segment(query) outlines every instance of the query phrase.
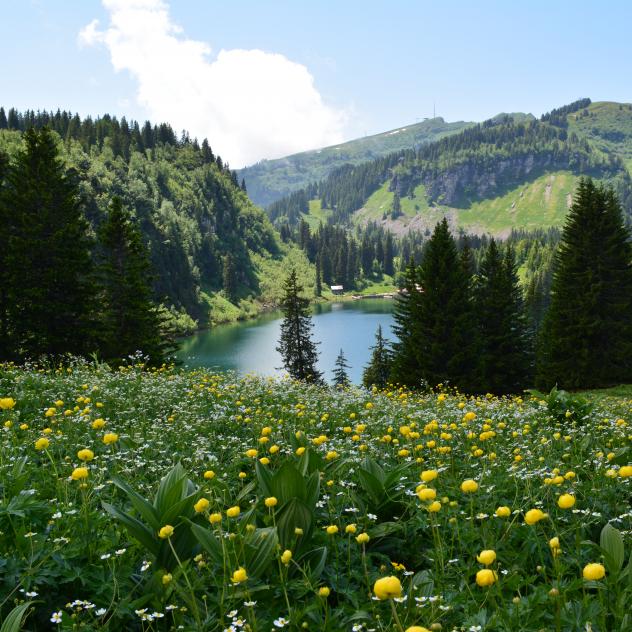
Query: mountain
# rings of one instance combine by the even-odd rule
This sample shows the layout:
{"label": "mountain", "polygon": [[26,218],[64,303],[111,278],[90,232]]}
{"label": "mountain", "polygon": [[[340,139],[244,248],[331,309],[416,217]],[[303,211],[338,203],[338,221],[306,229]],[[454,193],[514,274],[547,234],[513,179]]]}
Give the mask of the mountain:
{"label": "mountain", "polygon": [[344,164],[359,164],[399,150],[413,148],[462,130],[474,124],[462,121],[447,123],[440,116],[417,123],[378,134],[357,139],[333,146],[300,153],[274,160],[264,160],[256,164],[237,171],[239,180],[244,179],[249,196],[257,204],[265,206],[311,183],[322,180],[334,169]]}
{"label": "mountain", "polygon": [[268,209],[270,216],[279,226],[285,222],[294,223],[303,216],[313,226],[323,220],[362,226],[374,221],[397,234],[430,230],[442,216],[447,216],[453,228],[479,234],[489,233],[504,237],[513,229],[529,230],[559,226],[563,223],[578,178],[585,174],[611,183],[619,194],[628,217],[632,217],[632,105],[607,102],[591,103],[589,99],[583,99],[544,115],[538,120],[528,116],[502,115],[413,149],[404,149],[364,163],[339,167],[316,185],[304,188],[273,204]]}
{"label": "mountain", "polygon": [[[61,156],[78,182],[86,216],[94,234],[103,220],[112,196],[118,195],[135,216],[149,250],[153,268],[155,296],[183,329],[258,312],[262,303],[276,300],[282,283],[272,285],[270,280],[282,276],[287,256],[298,256],[282,243],[265,213],[251,201],[238,185],[235,174],[212,151],[206,139],[201,145],[184,135],[179,140],[168,125],[140,124],[106,115],[98,119],[82,118],[69,112],[19,112],[0,108],[0,152],[12,157],[22,148],[22,131],[31,126],[47,126],[57,133]],[[230,297],[224,289],[228,283],[231,288]],[[313,281],[313,271],[304,273]],[[301,252],[296,265],[304,259]]]}

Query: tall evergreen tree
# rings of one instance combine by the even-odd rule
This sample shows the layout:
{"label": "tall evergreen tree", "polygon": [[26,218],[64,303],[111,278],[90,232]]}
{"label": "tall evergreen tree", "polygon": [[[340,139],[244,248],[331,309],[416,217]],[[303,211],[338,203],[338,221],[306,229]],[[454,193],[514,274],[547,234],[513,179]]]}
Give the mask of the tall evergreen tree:
{"label": "tall evergreen tree", "polygon": [[7,129],[8,127],[8,121],[3,107],[0,107],[0,129]]}
{"label": "tall evergreen tree", "polygon": [[565,224],[556,256],[552,285],[550,306],[543,323],[538,348],[536,385],[541,388],[549,388],[556,384],[565,388],[586,388],[606,386],[632,381],[632,250],[629,231],[624,224],[620,205],[613,191],[596,185],[589,179],[581,179]]}
{"label": "tall evergreen tree", "polygon": [[223,289],[227,299],[231,302],[236,302],[237,296],[237,285],[236,270],[233,256],[229,253],[223,258]]}
{"label": "tall evergreen tree", "polygon": [[31,128],[24,133],[24,150],[19,153],[8,173],[4,204],[12,216],[11,231],[6,242],[5,272],[7,284],[8,317],[14,355],[21,357],[37,357],[43,354],[86,353],[95,347],[92,339],[95,292],[91,277],[90,241],[87,235],[87,224],[83,216],[78,189],[73,174],[67,172],[60,158],[54,135],[47,127],[37,131]]}
{"label": "tall evergreen tree", "polygon": [[341,388],[345,388],[349,386],[350,382],[347,370],[351,367],[347,362],[342,349],[340,351],[336,359],[333,374],[334,377],[333,382],[334,386]]}
{"label": "tall evergreen tree", "polygon": [[284,295],[281,301],[281,307],[285,316],[281,325],[281,334],[277,350],[281,355],[284,367],[292,378],[312,382],[322,382],[322,375],[316,368],[318,356],[316,345],[311,338],[311,332],[313,325],[309,309],[309,300],[301,295],[303,288],[298,282],[296,270],[292,269],[284,284]]}
{"label": "tall evergreen tree", "polygon": [[383,336],[381,324],[377,330],[375,338],[375,344],[371,349],[371,357],[369,363],[364,369],[362,378],[363,384],[367,389],[375,386],[381,389],[385,388],[388,383],[392,367],[392,354],[389,345]]}
{"label": "tall evergreen tree", "polygon": [[140,232],[118,197],[113,197],[107,218],[99,229],[99,278],[103,296],[103,342],[101,352],[106,359],[119,361],[131,354],[141,350],[155,364],[162,362],[166,346],[161,335],[161,322],[153,299],[151,285],[151,267],[146,248],[142,241]]}
{"label": "tall evergreen tree", "polygon": [[392,276],[394,273],[394,267],[393,263],[394,255],[394,246],[392,234],[388,231],[385,241],[384,250],[384,254],[383,269],[385,274]]}
{"label": "tall evergreen tree", "polygon": [[392,371],[391,378],[393,382],[413,386],[420,386],[423,378],[417,360],[417,347],[419,343],[417,336],[418,313],[421,290],[418,278],[418,269],[412,256],[404,273],[404,284],[396,298],[393,315],[394,322],[393,330],[398,340],[393,344]]}
{"label": "tall evergreen tree", "polygon": [[315,272],[315,297],[322,297],[322,283],[321,262],[321,258],[319,254],[316,259]]}
{"label": "tall evergreen tree", "polygon": [[[9,165],[9,158],[4,152],[0,151],[0,223],[6,236],[3,247],[0,247],[0,360],[9,358],[12,354],[9,325],[9,286],[11,279],[7,265],[8,246],[9,236],[13,234],[13,214],[5,201],[5,188]],[[4,115],[4,110],[0,113]]]}
{"label": "tall evergreen tree", "polygon": [[512,250],[508,247],[504,256],[492,238],[481,263],[474,291],[474,302],[478,332],[477,341],[478,371],[477,376],[478,386],[475,390],[497,394],[518,392],[529,385],[531,364],[529,339],[521,291],[516,269],[515,257]]}

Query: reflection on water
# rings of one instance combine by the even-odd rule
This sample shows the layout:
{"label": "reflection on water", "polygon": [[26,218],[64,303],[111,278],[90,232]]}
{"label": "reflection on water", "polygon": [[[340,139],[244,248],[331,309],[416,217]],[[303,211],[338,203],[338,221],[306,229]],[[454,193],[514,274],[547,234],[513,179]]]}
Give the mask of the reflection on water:
{"label": "reflection on water", "polygon": [[[182,343],[178,355],[179,359],[189,366],[211,367],[223,370],[235,370],[241,373],[255,372],[264,375],[282,374],[280,355],[276,352],[282,315],[278,312],[264,315],[256,320],[218,326],[185,339]],[[384,336],[392,340],[393,336],[391,329],[393,301],[386,299],[363,299],[363,300],[315,305],[313,311],[313,339],[319,342],[319,369],[324,372],[326,378],[329,382],[336,358],[341,347],[351,367],[349,371],[351,381],[360,383],[362,370],[367,363],[370,355],[369,347],[374,344],[374,336],[378,325],[382,325]]]}

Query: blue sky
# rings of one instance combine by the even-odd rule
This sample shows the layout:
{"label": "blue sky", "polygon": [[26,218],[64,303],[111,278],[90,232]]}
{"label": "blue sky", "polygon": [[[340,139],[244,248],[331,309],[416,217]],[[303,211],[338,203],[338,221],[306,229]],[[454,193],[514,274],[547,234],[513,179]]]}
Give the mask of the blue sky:
{"label": "blue sky", "polygon": [[208,136],[213,146],[235,166],[401,126],[436,112],[447,120],[482,120],[502,111],[527,111],[538,114],[586,95],[595,100],[632,101],[630,74],[632,58],[632,3],[622,1],[586,2],[477,2],[392,0],[388,2],[332,1],[198,0],[2,0],[0,26],[1,104],[20,108],[65,108],[85,114],[113,113],[139,119],[163,119],[198,136]]}

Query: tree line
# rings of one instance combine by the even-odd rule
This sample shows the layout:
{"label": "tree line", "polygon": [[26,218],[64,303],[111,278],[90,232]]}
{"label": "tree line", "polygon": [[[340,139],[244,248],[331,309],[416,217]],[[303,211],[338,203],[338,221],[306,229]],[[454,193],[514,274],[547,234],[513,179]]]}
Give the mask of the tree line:
{"label": "tree line", "polygon": [[[445,219],[436,226],[419,263],[410,259],[394,312],[396,342],[389,346],[379,328],[363,378],[365,386],[385,387],[389,382],[416,389],[431,388],[440,384],[454,386],[467,393],[513,394],[533,385],[547,389],[556,385],[571,389],[604,387],[632,381],[632,236],[625,224],[621,205],[613,189],[582,177],[553,258],[550,301],[538,330],[530,320],[517,273],[516,255],[511,243],[501,246],[492,238],[485,246],[477,269],[467,239],[460,249]],[[285,316],[279,348],[286,368],[293,378],[322,382],[322,374],[316,369],[317,351],[310,335],[311,325],[307,302],[299,303],[296,299],[301,290],[291,273],[286,285]],[[336,362],[335,384],[342,387],[349,383],[342,349]]]}
{"label": "tree line", "polygon": [[88,355],[96,352],[101,359],[119,362],[140,350],[151,364],[161,364],[170,347],[169,335],[153,297],[151,263],[138,226],[117,196],[111,198],[107,215],[94,234],[90,234],[90,228],[84,214],[76,175],[67,169],[60,157],[55,137],[48,128],[29,128],[24,134],[24,146],[11,161],[0,152],[0,222],[5,231],[0,256],[0,360],[22,361],[46,356],[57,358],[66,354]]}

